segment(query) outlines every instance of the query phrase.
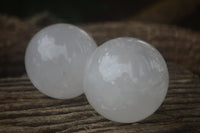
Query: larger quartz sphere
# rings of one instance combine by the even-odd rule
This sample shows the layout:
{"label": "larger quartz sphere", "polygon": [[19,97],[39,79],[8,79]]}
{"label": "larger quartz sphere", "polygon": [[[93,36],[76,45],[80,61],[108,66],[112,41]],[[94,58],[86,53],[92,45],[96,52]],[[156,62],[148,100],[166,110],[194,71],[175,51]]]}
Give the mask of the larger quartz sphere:
{"label": "larger quartz sphere", "polygon": [[88,58],[96,48],[97,46],[93,39],[83,30],[75,26],[67,24],[56,24],[47,27],[38,32],[32,39],[29,44],[26,51],[25,58],[25,65],[27,73],[34,86],[40,91],[45,94],[51,97],[61,99],[67,99],[75,97],[81,95],[83,92],[83,83],[84,73],[86,62]]}
{"label": "larger quartz sphere", "polygon": [[168,70],[165,62],[163,58],[159,52],[153,47],[149,44],[143,41],[133,38],[119,38],[111,40],[105,43],[95,50],[88,62],[86,69],[85,75],[84,86],[84,91],[89,102],[93,106],[96,111],[108,119],[118,122],[125,123],[129,123],[136,122],[142,120],[146,118],[156,111],[162,103],[165,98],[168,88],[169,79],[168,76]]}

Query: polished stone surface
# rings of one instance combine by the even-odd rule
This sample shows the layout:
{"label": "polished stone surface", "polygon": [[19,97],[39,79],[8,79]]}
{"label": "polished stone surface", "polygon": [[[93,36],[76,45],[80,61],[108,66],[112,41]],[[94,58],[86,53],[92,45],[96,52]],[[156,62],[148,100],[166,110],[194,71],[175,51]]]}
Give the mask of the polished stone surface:
{"label": "polished stone surface", "polygon": [[162,103],[165,98],[168,89],[169,79],[168,74],[168,70],[165,62],[163,58],[159,52],[153,47],[147,43],[140,40],[133,38],[125,37],[111,40],[105,43],[95,50],[95,51],[90,58],[87,64],[85,75],[84,86],[84,91],[89,102],[93,106],[96,111],[108,119],[118,122],[127,123],[136,122],[145,119],[156,111]]}
{"label": "polished stone surface", "polygon": [[81,95],[83,92],[83,83],[84,73],[86,62],[88,58],[96,48],[97,46],[93,39],[83,30],[75,26],[67,24],[56,24],[47,27],[38,32],[32,39],[29,44],[26,51],[25,58],[25,64],[27,73],[34,86],[40,91],[45,94],[51,97],[61,99],[66,99],[75,97]]}

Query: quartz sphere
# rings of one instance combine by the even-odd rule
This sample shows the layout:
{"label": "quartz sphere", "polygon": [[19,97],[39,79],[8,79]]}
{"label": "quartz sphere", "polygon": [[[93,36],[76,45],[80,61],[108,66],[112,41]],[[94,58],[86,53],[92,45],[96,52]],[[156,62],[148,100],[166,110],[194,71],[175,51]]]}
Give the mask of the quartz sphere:
{"label": "quartz sphere", "polygon": [[98,47],[89,59],[86,68],[84,83],[84,91],[89,102],[98,113],[110,120],[123,123],[129,123],[136,122],[142,120],[146,118],[152,114],[157,110],[164,100],[168,89],[169,79],[168,74],[168,70],[165,62],[163,58],[159,52],[155,48],[149,44],[143,41],[134,38],[124,37],[111,40]]}
{"label": "quartz sphere", "polygon": [[83,30],[75,26],[68,24],[54,24],[43,29],[36,34],[31,40],[27,48],[25,56],[25,65],[28,76],[36,88],[43,93],[51,97],[59,99],[67,99],[75,97],[81,95],[83,92],[83,85],[84,73],[86,62],[89,56],[93,53],[97,46],[93,39]]}

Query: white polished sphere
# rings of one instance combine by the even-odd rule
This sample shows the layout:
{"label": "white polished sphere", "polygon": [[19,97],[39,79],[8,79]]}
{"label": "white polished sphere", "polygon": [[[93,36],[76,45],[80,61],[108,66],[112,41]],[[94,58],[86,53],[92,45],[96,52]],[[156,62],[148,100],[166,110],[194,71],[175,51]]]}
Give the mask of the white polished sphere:
{"label": "white polished sphere", "polygon": [[67,99],[75,97],[81,95],[83,92],[83,83],[84,73],[86,62],[88,58],[96,48],[97,46],[93,39],[83,30],[75,26],[67,24],[56,24],[47,27],[38,32],[32,39],[29,44],[26,51],[25,58],[25,65],[27,73],[30,79],[36,88],[43,93],[51,97],[61,99]]}
{"label": "white polished sphere", "polygon": [[168,89],[169,79],[168,74],[168,70],[165,62],[163,58],[159,52],[153,47],[147,43],[137,39],[133,38],[124,37],[111,40],[105,43],[95,50],[88,62],[86,68],[84,84],[84,91],[89,102],[93,106],[96,111],[108,119],[118,122],[125,123],[130,123],[139,121],[145,119],[157,110],[164,100]]}

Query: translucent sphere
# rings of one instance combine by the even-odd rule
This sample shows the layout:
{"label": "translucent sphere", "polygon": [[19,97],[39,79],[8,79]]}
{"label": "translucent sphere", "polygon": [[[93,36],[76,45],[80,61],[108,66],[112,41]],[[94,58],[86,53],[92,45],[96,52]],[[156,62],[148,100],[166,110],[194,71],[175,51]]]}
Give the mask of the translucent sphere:
{"label": "translucent sphere", "polygon": [[109,119],[113,121],[124,123],[130,123],[139,121],[145,119],[157,110],[164,100],[168,89],[169,79],[168,74],[168,70],[165,62],[163,58],[159,52],[153,47],[147,43],[143,41],[133,38],[124,37],[111,40],[105,43],[98,48],[97,48],[88,61],[86,68],[84,83],[84,91],[89,102],[98,113]]}
{"label": "translucent sphere", "polygon": [[47,27],[38,32],[32,39],[29,44],[26,51],[25,58],[25,65],[27,73],[34,86],[40,91],[45,94],[51,97],[61,99],[67,99],[75,97],[81,95],[83,92],[83,83],[84,73],[86,62],[88,58],[96,48],[97,46],[93,39],[83,30],[75,26],[67,24],[56,24]]}

